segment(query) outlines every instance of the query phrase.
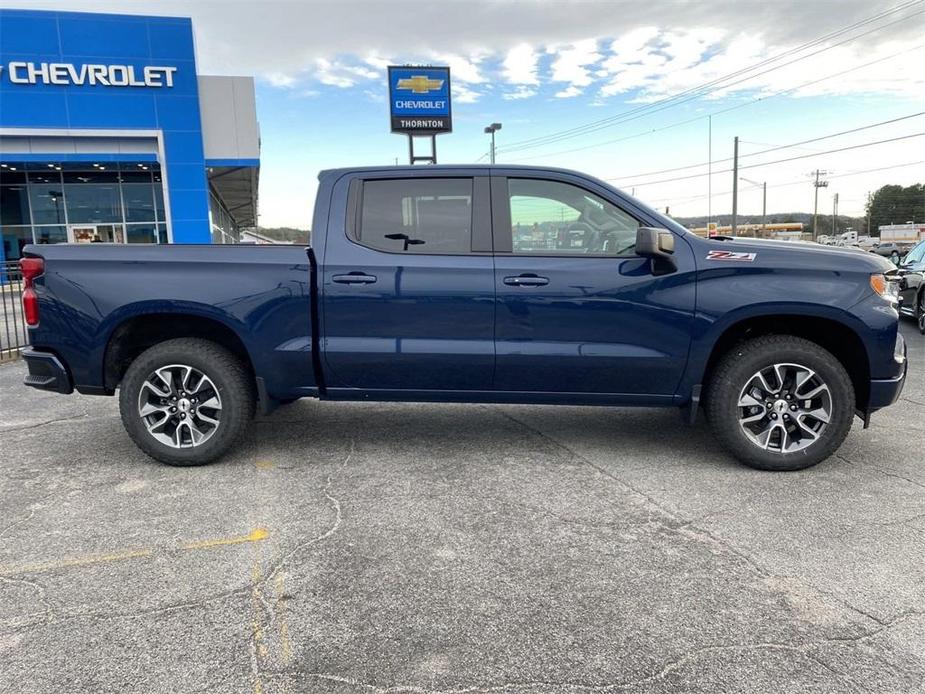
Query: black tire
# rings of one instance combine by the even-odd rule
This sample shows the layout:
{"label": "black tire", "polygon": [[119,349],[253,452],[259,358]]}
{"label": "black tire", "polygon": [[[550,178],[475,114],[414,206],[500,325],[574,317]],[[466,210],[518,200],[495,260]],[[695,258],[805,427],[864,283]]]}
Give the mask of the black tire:
{"label": "black tire", "polygon": [[925,289],[919,292],[917,303],[916,318],[918,327],[921,334],[925,335]]}
{"label": "black tire", "polygon": [[[122,421],[127,433],[139,448],[154,459],[171,466],[196,466],[212,462],[224,454],[238,441],[254,415],[256,400],[251,378],[245,367],[231,352],[217,344],[203,339],[181,338],[163,342],[146,350],[131,363],[120,385],[119,402]],[[198,446],[185,448],[174,448],[158,440],[150,433],[139,413],[139,398],[145,382],[155,370],[173,364],[189,365],[211,379],[220,398],[222,407],[218,423],[210,437]]]}
{"label": "black tire", "polygon": [[[841,446],[851,427],[855,408],[855,395],[852,382],[844,367],[832,354],[815,343],[799,337],[784,335],[769,335],[752,339],[738,344],[722,357],[714,371],[708,389],[706,407],[708,419],[720,444],[741,462],[753,468],[774,471],[790,471],[801,470],[815,465],[829,457]],[[798,364],[813,370],[828,387],[831,398],[831,411],[830,420],[817,439],[804,448],[790,452],[767,450],[746,435],[739,421],[741,409],[738,404],[741,392],[756,373],[775,364]]]}

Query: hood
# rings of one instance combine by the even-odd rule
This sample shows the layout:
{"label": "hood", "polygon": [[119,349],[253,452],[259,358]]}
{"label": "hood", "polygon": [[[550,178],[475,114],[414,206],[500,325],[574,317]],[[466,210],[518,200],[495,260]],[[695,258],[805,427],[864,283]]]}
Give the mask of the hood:
{"label": "hood", "polygon": [[766,251],[768,256],[785,263],[788,258],[804,266],[816,260],[820,268],[831,268],[835,266],[848,266],[854,269],[864,268],[873,273],[879,272],[884,273],[895,270],[895,266],[887,259],[876,254],[856,248],[829,246],[803,241],[791,241],[737,237],[716,237],[705,239],[710,250],[733,250],[757,253],[756,262],[760,264],[762,259],[761,252]]}

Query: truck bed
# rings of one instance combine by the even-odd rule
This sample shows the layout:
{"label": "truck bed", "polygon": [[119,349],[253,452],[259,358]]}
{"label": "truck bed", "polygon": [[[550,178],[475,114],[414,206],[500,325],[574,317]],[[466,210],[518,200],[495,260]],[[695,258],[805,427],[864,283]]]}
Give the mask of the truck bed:
{"label": "truck bed", "polygon": [[45,273],[36,284],[40,305],[40,325],[32,331],[32,348],[56,352],[69,367],[73,386],[81,393],[111,392],[115,386],[113,369],[118,363],[114,337],[131,325],[167,325],[180,313],[186,317],[175,322],[196,323],[192,328],[204,335],[219,332],[234,334],[250,356],[255,372],[261,376],[257,385],[281,400],[314,394],[311,266],[308,248],[291,245],[185,245],[62,244],[26,246],[25,254],[45,258]]}

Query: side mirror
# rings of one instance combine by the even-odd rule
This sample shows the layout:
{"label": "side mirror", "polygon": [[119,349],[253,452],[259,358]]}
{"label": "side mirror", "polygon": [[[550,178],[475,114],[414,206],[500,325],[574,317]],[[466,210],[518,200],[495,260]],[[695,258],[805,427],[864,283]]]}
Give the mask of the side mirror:
{"label": "side mirror", "polygon": [[675,242],[673,234],[664,229],[645,227],[640,227],[637,231],[637,237],[635,249],[636,254],[640,256],[656,259],[670,257],[674,252],[674,248]]}

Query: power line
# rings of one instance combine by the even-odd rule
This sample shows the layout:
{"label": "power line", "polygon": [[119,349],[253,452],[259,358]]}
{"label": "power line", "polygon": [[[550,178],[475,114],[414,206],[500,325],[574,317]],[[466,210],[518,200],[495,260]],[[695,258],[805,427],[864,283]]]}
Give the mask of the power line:
{"label": "power line", "polygon": [[[922,0],[916,0],[827,35],[796,48],[706,83],[620,114],[554,134],[511,143],[504,150],[513,151],[532,148],[593,132],[620,123],[651,115],[645,111],[657,112],[693,100],[710,93],[724,89],[792,64],[904,21],[925,11],[921,10],[907,16],[830,45],[807,55],[801,56],[782,64],[713,89],[706,88],[720,83],[744,73],[750,72],[770,62],[774,62],[787,55],[798,53],[822,42],[827,39],[876,21],[891,13],[909,8]],[[669,103],[688,94],[693,95],[675,104]],[[660,108],[653,108],[661,104],[668,104]]]}
{"label": "power line", "polygon": [[[786,145],[773,146],[767,149],[740,155],[739,159],[755,156],[784,149],[797,148],[802,145],[849,134],[918,117],[925,115],[925,111],[912,114],[831,134],[809,139]],[[695,168],[724,162],[733,161],[732,157],[706,162],[623,176],[623,178],[634,178]],[[813,152],[818,154],[819,150]]]}
{"label": "power line", "polygon": [[[828,175],[828,180],[837,179],[871,173],[925,164],[925,160],[918,160],[920,161],[909,162],[850,172],[842,174]],[[653,200],[645,200],[649,204],[657,204],[668,202],[675,204],[681,204],[707,198],[710,194],[698,194],[700,195],[686,197],[682,198],[670,197]],[[799,179],[791,181],[772,184],[768,184],[769,189],[793,186],[796,185],[804,185],[808,182],[804,179]],[[732,195],[732,190],[712,194],[714,197],[719,196]]]}
{"label": "power line", "polygon": [[[514,142],[499,151],[510,152],[533,148],[572,138],[645,116],[686,102],[716,91],[722,90],[814,56],[911,18],[925,11],[921,10],[901,18],[824,47],[816,51],[727,84],[722,84],[730,79],[753,71],[768,64],[815,46],[827,40],[874,22],[887,16],[921,3],[924,0],[914,0],[808,42],[794,49],[783,52],[762,61],[668,97],[664,97],[651,103],[610,117],[546,135]],[[670,103],[687,96],[677,103]]]}
{"label": "power line", "polygon": [[[739,170],[755,168],[829,154],[846,151],[919,137],[925,135],[925,131],[903,136],[865,143],[819,152],[810,153],[782,159],[739,167]],[[635,183],[622,186],[624,188],[644,186],[703,177],[710,173],[702,173],[664,179],[642,183]],[[714,174],[733,172],[731,168],[712,172]],[[612,181],[620,179],[609,178],[604,180]]]}
{"label": "power line", "polygon": [[[546,159],[550,157],[598,148],[605,145],[613,144],[645,136],[691,123],[742,108],[799,90],[811,85],[852,72],[925,48],[924,43],[860,65],[815,79],[790,88],[756,98],[747,102],[722,109],[706,114],[631,135],[599,142],[592,144],[544,154],[512,159],[512,163],[542,159]],[[480,158],[487,157],[487,153]]]}

